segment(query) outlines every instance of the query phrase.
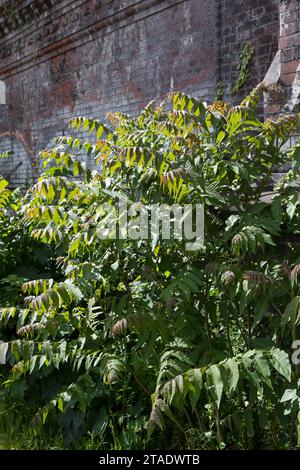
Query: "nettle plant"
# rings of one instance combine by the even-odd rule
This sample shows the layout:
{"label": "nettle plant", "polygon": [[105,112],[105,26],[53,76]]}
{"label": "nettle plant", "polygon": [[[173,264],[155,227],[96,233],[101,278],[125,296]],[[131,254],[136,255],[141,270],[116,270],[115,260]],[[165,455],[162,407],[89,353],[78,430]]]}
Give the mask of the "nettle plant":
{"label": "nettle plant", "polygon": [[[287,150],[284,146],[297,125],[297,116],[285,116],[274,122],[260,119],[254,110],[265,88],[260,84],[239,106],[231,107],[219,101],[210,105],[182,93],[175,93],[170,97],[171,109],[150,103],[137,119],[120,113],[109,115],[110,126],[84,116],[71,119],[72,128],[88,131],[96,136],[96,144],[84,142],[75,137],[57,137],[57,148],[42,152],[45,172],[23,198],[21,212],[23,226],[32,238],[50,247],[57,263],[56,276],[28,281],[22,287],[24,298],[23,305],[2,308],[0,322],[6,374],[6,393],[29,403],[37,429],[53,415],[64,429],[68,440],[75,440],[88,431],[108,448],[139,448],[143,446],[188,446],[190,432],[200,437],[194,445],[209,448],[240,447],[284,448],[296,446],[300,438],[299,405],[286,409],[285,402],[292,389],[296,397],[299,372],[289,359],[292,341],[298,338],[299,307],[300,303],[298,276],[300,269],[298,192],[293,182],[299,174],[300,146]],[[196,251],[185,251],[184,240],[162,240],[100,239],[98,230],[105,217],[103,203],[112,206],[125,195],[131,203],[205,204],[205,239],[203,247]],[[292,168],[275,186],[269,203],[263,198],[272,173],[287,161]],[[85,170],[80,154],[96,160],[100,171]]]}

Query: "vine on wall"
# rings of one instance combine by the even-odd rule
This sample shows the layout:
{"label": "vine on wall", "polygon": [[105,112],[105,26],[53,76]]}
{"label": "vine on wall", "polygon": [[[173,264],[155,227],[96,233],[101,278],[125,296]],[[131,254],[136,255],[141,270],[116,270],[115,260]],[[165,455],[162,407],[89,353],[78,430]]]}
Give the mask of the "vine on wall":
{"label": "vine on wall", "polygon": [[249,68],[251,60],[255,51],[255,49],[248,44],[246,44],[243,49],[240,55],[240,63],[237,68],[239,70],[239,74],[238,77],[233,84],[232,90],[232,94],[234,95],[238,93],[249,78],[250,74],[250,72]]}

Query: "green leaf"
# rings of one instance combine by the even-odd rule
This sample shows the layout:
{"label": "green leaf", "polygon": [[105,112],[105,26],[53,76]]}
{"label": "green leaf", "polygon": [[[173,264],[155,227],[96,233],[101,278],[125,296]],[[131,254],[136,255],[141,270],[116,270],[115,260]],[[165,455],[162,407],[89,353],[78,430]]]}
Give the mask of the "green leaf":
{"label": "green leaf", "polygon": [[98,415],[92,429],[92,435],[95,439],[96,437],[100,438],[103,436],[106,430],[109,423],[109,417],[107,413],[105,406],[101,407]]}
{"label": "green leaf", "polygon": [[220,406],[223,390],[224,385],[221,376],[218,366],[214,365],[213,365],[211,366],[210,366],[206,373],[207,381],[208,385],[208,389],[213,400],[218,409]]}
{"label": "green leaf", "polygon": [[41,294],[40,298],[41,302],[44,307],[45,310],[47,311],[49,308],[49,297],[47,293],[42,293],[44,294]]}
{"label": "green leaf", "polygon": [[57,401],[57,405],[59,410],[62,412],[63,412],[64,408],[64,403],[62,397],[59,397]]}
{"label": "green leaf", "polygon": [[69,252],[70,254],[74,252],[77,252],[80,245],[81,239],[81,237],[79,236],[75,238],[74,238],[71,243],[69,247]]}
{"label": "green leaf", "polygon": [[9,184],[6,180],[2,179],[0,181],[0,192],[4,190],[8,185]]}
{"label": "green leaf", "polygon": [[289,356],[285,351],[278,349],[273,349],[270,351],[272,359],[270,362],[277,372],[278,372],[290,382],[291,380],[291,365],[290,363]]}
{"label": "green leaf", "polygon": [[229,389],[230,393],[234,392],[236,389],[239,379],[239,370],[237,362],[234,359],[230,358],[226,361],[225,365],[226,369],[228,369],[230,374],[229,375]]}
{"label": "green leaf", "polygon": [[287,205],[287,213],[291,221],[294,216],[298,206],[298,200],[297,202],[289,201]]}
{"label": "green leaf", "polygon": [[200,369],[191,369],[184,374],[184,378],[188,381],[188,394],[191,405],[194,410],[200,397],[202,386],[202,374]]}
{"label": "green leaf", "polygon": [[42,416],[42,423],[45,424],[47,417],[49,413],[49,409],[45,409],[44,411],[43,409]]}
{"label": "green leaf", "polygon": [[265,357],[264,358],[263,353],[259,353],[255,355],[254,360],[254,365],[257,371],[261,377],[270,388],[272,388],[272,384],[270,379],[271,375],[271,371],[267,361]]}
{"label": "green leaf", "polygon": [[63,303],[65,303],[67,306],[69,303],[69,297],[67,289],[65,285],[64,284],[60,284],[56,286],[56,291],[59,295]]}
{"label": "green leaf", "polygon": [[262,298],[257,301],[255,306],[254,309],[254,313],[255,313],[253,322],[252,326],[252,330],[260,323],[264,316],[267,312],[269,304],[269,302],[267,298]]}
{"label": "green leaf", "polygon": [[281,402],[293,401],[298,400],[297,390],[295,389],[286,389],[280,401]]}
{"label": "green leaf", "polygon": [[35,356],[32,356],[30,360],[30,364],[29,373],[32,374],[35,369],[36,365],[36,363],[39,357],[38,355],[33,355]]}

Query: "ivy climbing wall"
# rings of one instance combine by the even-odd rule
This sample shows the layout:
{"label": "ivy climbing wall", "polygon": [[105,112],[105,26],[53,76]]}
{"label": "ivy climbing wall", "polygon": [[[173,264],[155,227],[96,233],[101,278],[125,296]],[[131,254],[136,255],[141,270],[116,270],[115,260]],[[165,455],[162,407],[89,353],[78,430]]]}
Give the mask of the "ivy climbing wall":
{"label": "ivy climbing wall", "polygon": [[[163,0],[16,0],[0,1],[0,78],[6,85],[6,104],[0,105],[0,151],[13,150],[13,156],[0,162],[0,172],[9,178],[12,185],[26,185],[37,173],[35,161],[38,151],[50,145],[54,136],[69,133],[67,122],[73,115],[87,115],[104,119],[108,111],[138,112],[152,99],[164,99],[170,90],[182,90],[208,100],[216,98],[222,92],[226,99],[235,101],[264,77],[278,49],[280,0]],[[241,62],[240,55],[247,46],[254,52],[242,70],[238,68]]]}

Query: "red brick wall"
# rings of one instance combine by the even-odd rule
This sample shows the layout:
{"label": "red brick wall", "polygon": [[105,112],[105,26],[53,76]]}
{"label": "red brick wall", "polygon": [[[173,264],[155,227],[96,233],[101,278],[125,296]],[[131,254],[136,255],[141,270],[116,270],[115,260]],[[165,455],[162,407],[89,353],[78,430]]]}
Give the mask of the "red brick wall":
{"label": "red brick wall", "polygon": [[71,116],[82,114],[104,118],[107,111],[118,110],[135,113],[147,104],[150,99],[164,97],[172,86],[207,99],[215,99],[217,92],[217,82],[221,80],[227,97],[231,99],[231,88],[238,74],[239,54],[247,42],[256,48],[250,67],[251,78],[241,92],[243,94],[262,80],[277,50],[279,27],[278,17],[281,0],[52,0],[11,0],[0,2],[0,79],[5,80],[7,91],[7,104],[9,120],[0,118],[0,150],[12,149],[16,154],[10,162],[12,168],[20,159],[24,163],[13,176],[14,185],[24,183],[30,176],[32,160],[37,151],[49,144],[53,137],[66,131],[66,123]]}
{"label": "red brick wall", "polygon": [[299,111],[300,89],[300,0],[280,0],[279,5],[280,20],[279,35],[278,51],[266,76],[265,82],[268,86],[272,85],[272,92],[265,99],[264,113],[270,117],[275,118],[282,113]]}
{"label": "red brick wall", "polygon": [[[54,2],[48,11],[34,11],[32,20],[28,19],[23,25],[4,35],[0,48],[0,77],[6,81],[7,98],[12,130],[17,130],[33,153],[49,143],[53,136],[63,131],[70,116],[85,114],[104,118],[107,111],[121,110],[128,112],[136,112],[147,104],[150,99],[164,97],[172,86],[203,96],[212,98],[216,85],[215,73],[218,51],[216,47],[216,23],[215,3],[204,0],[105,0],[71,1]],[[10,143],[6,138],[6,145],[13,145],[20,153],[20,143],[14,138]]]}

